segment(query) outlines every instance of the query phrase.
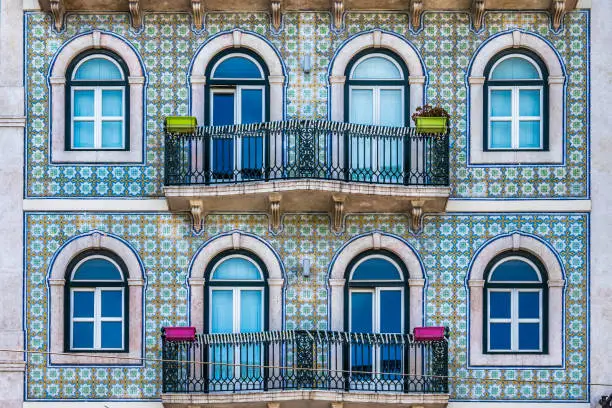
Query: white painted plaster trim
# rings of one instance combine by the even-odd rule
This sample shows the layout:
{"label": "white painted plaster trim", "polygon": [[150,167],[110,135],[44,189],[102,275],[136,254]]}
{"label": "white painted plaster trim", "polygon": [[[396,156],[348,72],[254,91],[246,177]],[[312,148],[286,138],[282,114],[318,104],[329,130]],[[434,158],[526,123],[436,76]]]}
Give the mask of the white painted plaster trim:
{"label": "white painted plaster trim", "polygon": [[168,205],[166,199],[25,199],[23,202],[23,211],[56,211],[60,212],[67,211],[85,211],[116,212],[164,212],[169,211]]}
{"label": "white painted plaster trim", "polygon": [[[561,63],[553,48],[540,38],[531,34],[515,30],[515,31],[500,35],[487,42],[475,55],[468,81],[470,89],[470,115],[469,119],[470,131],[470,164],[531,164],[542,163],[559,164],[563,162],[564,139],[563,126],[564,120],[563,116],[565,99],[564,92],[564,85],[565,79]],[[526,48],[538,54],[547,67],[549,74],[549,110],[548,115],[549,151],[507,151],[501,152],[484,150],[483,130],[484,112],[484,71],[487,64],[497,53],[510,48]]]}
{"label": "white painted plaster trim", "polygon": [[230,32],[219,35],[208,42],[197,52],[189,74],[191,85],[191,114],[196,117],[199,124],[205,124],[205,87],[206,79],[205,75],[206,69],[212,58],[220,52],[229,48],[243,47],[251,50],[259,55],[264,61],[269,71],[270,106],[270,121],[278,121],[283,120],[283,111],[284,107],[283,90],[285,79],[281,60],[271,45],[257,36],[237,29]]}
{"label": "white painted plaster trim", "polygon": [[[94,32],[75,38],[65,45],[57,55],[49,78],[51,98],[51,162],[56,163],[139,163],[143,161],[143,155],[144,135],[143,131],[144,109],[143,103],[144,97],[144,75],[138,56],[132,48],[122,40],[112,35],[95,31]],[[83,52],[95,48],[112,50],[124,60],[128,67],[129,96],[130,100],[129,109],[129,137],[130,141],[129,150],[125,151],[75,151],[65,150],[66,127],[71,124],[66,123],[65,106],[65,90],[66,73],[68,66],[73,59]]]}
{"label": "white painted plaster trim", "polygon": [[446,213],[456,212],[591,212],[591,200],[454,200],[452,199],[447,202]]}
{"label": "white painted plaster trim", "polygon": [[[74,239],[64,246],[57,252],[49,273],[48,279],[50,295],[49,305],[50,327],[48,339],[51,353],[64,353],[64,317],[65,277],[68,265],[73,258],[84,251],[90,249],[105,249],[112,252],[121,258],[127,267],[129,304],[128,319],[129,340],[128,353],[91,353],[91,357],[83,356],[86,351],[50,356],[51,364],[60,364],[90,365],[113,364],[121,365],[132,364],[136,365],[141,364],[142,353],[143,313],[142,305],[143,297],[144,275],[138,258],[129,246],[118,239],[100,232],[93,232]],[[134,361],[128,361],[124,358],[134,358]]]}
{"label": "white painted plaster trim", "polygon": [[[492,241],[485,245],[474,259],[471,267],[468,284],[469,290],[469,328],[469,366],[561,366],[563,362],[563,321],[565,314],[563,303],[564,280],[562,268],[554,252],[540,240],[523,234],[516,233]],[[483,334],[484,308],[483,302],[485,294],[484,289],[484,271],[494,257],[509,250],[520,250],[530,253],[538,258],[545,267],[548,277],[548,336],[546,340],[548,345],[548,354],[484,354]]]}
{"label": "white painted plaster trim", "polygon": [[25,127],[26,122],[26,118],[23,116],[0,116],[0,127],[23,128]]}
{"label": "white painted plaster trim", "polygon": [[408,270],[408,278],[409,294],[409,332],[422,324],[424,314],[423,295],[425,276],[417,255],[411,247],[399,239],[390,235],[375,232],[353,240],[340,250],[332,264],[329,281],[330,291],[330,330],[339,331],[345,331],[344,316],[345,276],[349,263],[358,255],[369,250],[386,250],[398,256]]}
{"label": "white painted plaster trim", "polygon": [[282,330],[283,324],[283,302],[282,293],[284,282],[282,267],[275,253],[260,239],[239,232],[235,232],[231,234],[220,236],[209,241],[199,250],[191,264],[188,282],[190,289],[190,317],[191,325],[196,327],[197,332],[202,333],[204,329],[204,297],[205,271],[213,258],[224,251],[240,249],[246,250],[257,256],[264,264],[268,273],[268,287],[269,309],[268,313],[269,323],[269,330]]}
{"label": "white painted plaster trim", "polygon": [[336,55],[333,61],[330,76],[331,117],[332,121],[344,122],[344,94],[345,72],[350,60],[358,53],[369,48],[384,48],[392,51],[402,58],[408,69],[410,107],[409,111],[410,115],[415,111],[417,107],[423,105],[425,74],[418,54],[414,47],[403,38],[376,30],[375,31],[358,35],[346,42]]}

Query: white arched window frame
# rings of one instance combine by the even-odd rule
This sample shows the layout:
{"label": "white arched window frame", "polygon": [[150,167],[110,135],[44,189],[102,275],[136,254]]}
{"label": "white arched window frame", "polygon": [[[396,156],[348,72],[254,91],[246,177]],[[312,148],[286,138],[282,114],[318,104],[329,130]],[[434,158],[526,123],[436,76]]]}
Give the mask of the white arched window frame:
{"label": "white arched window frame", "polygon": [[[563,294],[565,283],[563,270],[555,253],[544,243],[535,237],[518,233],[514,233],[493,239],[483,245],[478,251],[471,264],[467,282],[469,291],[469,313],[468,317],[469,333],[469,365],[474,367],[483,366],[492,366],[557,367],[563,365],[563,340],[564,336],[563,323],[565,316]],[[483,340],[483,328],[486,317],[484,312],[485,286],[485,272],[493,260],[501,254],[511,251],[522,251],[530,254],[542,264],[548,276],[548,280],[542,283],[547,286],[548,332],[543,340],[547,345],[547,352],[538,354],[523,354],[519,353],[505,354],[487,353],[486,346]]]}
{"label": "white arched window frame", "polygon": [[[51,163],[142,163],[144,159],[143,151],[145,144],[143,128],[144,124],[144,89],[145,81],[144,70],[137,54],[128,43],[116,36],[98,31],[94,31],[74,38],[63,46],[55,57],[50,69],[49,82],[51,94],[51,121],[50,146]],[[66,149],[66,127],[71,125],[66,120],[66,93],[67,71],[71,62],[84,52],[97,49],[108,50],[116,54],[124,61],[128,68],[127,79],[129,86],[129,112],[124,112],[129,119],[129,127],[124,130],[129,133],[129,144],[123,151],[93,150],[86,151]]]}
{"label": "white arched window frame", "polygon": [[[472,61],[468,79],[469,91],[469,164],[559,164],[563,163],[565,138],[564,131],[564,122],[565,98],[564,91],[565,77],[563,67],[557,54],[551,45],[536,35],[517,30],[497,35],[484,44],[477,52]],[[548,110],[541,113],[548,116],[548,150],[531,151],[527,150],[517,151],[501,151],[487,150],[484,141],[484,98],[485,70],[489,62],[499,53],[514,48],[521,48],[535,53],[544,63],[548,72]]]}
{"label": "white arched window frame", "polygon": [[[51,353],[49,357],[50,364],[79,365],[142,365],[143,347],[143,302],[144,296],[143,289],[145,284],[142,264],[133,249],[120,239],[102,232],[92,231],[92,232],[73,238],[57,251],[52,260],[48,277],[49,293],[49,322],[48,341]],[[87,250],[94,251],[105,250],[114,254],[123,261],[126,267],[127,293],[129,308],[128,318],[124,323],[129,335],[129,340],[124,352],[97,351],[88,356],[88,351],[69,352],[65,354],[65,317],[69,311],[65,309],[66,273],[71,261]]]}

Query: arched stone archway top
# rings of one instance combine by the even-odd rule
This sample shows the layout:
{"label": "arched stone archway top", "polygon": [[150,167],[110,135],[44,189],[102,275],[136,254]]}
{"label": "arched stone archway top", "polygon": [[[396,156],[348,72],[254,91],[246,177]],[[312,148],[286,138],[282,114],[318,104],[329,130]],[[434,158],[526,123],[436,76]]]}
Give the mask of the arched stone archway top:
{"label": "arched stone archway top", "polygon": [[404,278],[414,282],[418,281],[422,284],[425,276],[420,262],[417,255],[411,247],[400,239],[390,235],[375,232],[358,238],[351,241],[340,250],[332,264],[329,279],[332,280],[344,280],[346,271],[350,262],[357,256],[362,253],[369,250],[386,250],[398,256],[405,265],[408,271],[409,276]]}
{"label": "arched stone archway top", "polygon": [[331,72],[330,70],[331,77],[340,77],[345,75],[346,68],[353,57],[360,52],[369,48],[383,48],[395,52],[404,62],[407,66],[410,78],[420,78],[424,77],[423,67],[419,56],[416,50],[412,47],[408,41],[396,35],[386,33],[379,30],[375,30],[370,32],[359,34],[347,41],[337,53],[332,62]]}
{"label": "arched stone archway top", "polygon": [[284,76],[284,72],[282,62],[278,54],[271,45],[256,35],[236,29],[230,32],[218,35],[206,43],[197,53],[194,58],[190,74],[192,78],[196,77],[204,77],[206,68],[213,57],[223,50],[230,48],[238,48],[243,47],[251,50],[259,55],[264,61],[269,71],[271,77],[280,77]]}
{"label": "arched stone archway top", "polygon": [[219,236],[209,241],[202,247],[193,260],[190,269],[189,274],[190,280],[200,280],[204,281],[206,269],[213,258],[224,251],[233,250],[246,250],[257,256],[264,264],[268,273],[268,279],[270,282],[283,284],[284,280],[284,276],[282,266],[273,250],[261,240],[252,236],[238,232],[234,232],[229,234]]}

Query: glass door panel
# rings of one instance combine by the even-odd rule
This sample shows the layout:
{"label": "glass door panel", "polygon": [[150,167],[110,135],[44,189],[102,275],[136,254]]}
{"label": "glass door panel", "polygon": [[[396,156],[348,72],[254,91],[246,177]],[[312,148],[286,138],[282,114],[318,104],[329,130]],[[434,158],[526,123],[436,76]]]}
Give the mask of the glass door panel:
{"label": "glass door panel", "polygon": [[[229,290],[211,290],[211,312],[210,333],[232,333],[234,324],[233,292],[230,288]],[[211,377],[220,385],[231,380],[234,376],[234,369],[233,365],[234,359],[234,354],[233,347],[228,344],[220,344],[210,348],[211,362],[213,362],[211,369],[212,373]]]}
{"label": "glass door panel", "polygon": [[[402,176],[403,162],[403,142],[401,138],[396,136],[383,136],[378,138],[378,169],[380,177],[379,181],[390,182],[396,182],[400,180]],[[379,125],[387,126],[400,127],[404,126],[403,90],[399,89],[380,89],[379,112]]]}
{"label": "glass door panel", "polygon": [[[244,179],[261,179],[263,172],[263,134],[259,133],[254,133],[251,135],[246,135],[242,137],[241,155],[242,175]],[[259,123],[264,122],[263,109],[263,89],[258,89],[244,88],[240,90],[241,94],[241,124]]]}
{"label": "glass door panel", "polygon": [[[215,179],[233,179],[235,166],[234,163],[235,152],[233,135],[216,136],[212,141],[212,177]],[[234,112],[235,93],[212,93],[212,126],[234,125],[235,121]]]}
{"label": "glass door panel", "polygon": [[[262,300],[262,290],[248,290],[242,289],[240,292],[240,322],[239,333],[250,333],[263,331]],[[244,380],[253,381],[260,381],[262,377],[261,367],[262,357],[262,350],[260,345],[255,343],[242,345],[240,349],[240,359],[241,367],[240,378]]]}
{"label": "glass door panel", "polygon": [[[357,181],[370,181],[372,172],[372,140],[369,136],[365,135],[352,134],[350,140],[350,161],[351,179]],[[350,115],[349,119],[351,123],[369,125],[375,124],[374,110],[375,98],[374,89],[352,88],[350,91]]]}
{"label": "glass door panel", "polygon": [[[351,292],[351,310],[350,331],[354,333],[372,333],[374,328],[373,310],[374,302],[373,292]],[[354,343],[351,348],[351,369],[353,381],[366,381],[372,378],[370,373],[373,371],[373,348],[367,343],[364,344]]]}

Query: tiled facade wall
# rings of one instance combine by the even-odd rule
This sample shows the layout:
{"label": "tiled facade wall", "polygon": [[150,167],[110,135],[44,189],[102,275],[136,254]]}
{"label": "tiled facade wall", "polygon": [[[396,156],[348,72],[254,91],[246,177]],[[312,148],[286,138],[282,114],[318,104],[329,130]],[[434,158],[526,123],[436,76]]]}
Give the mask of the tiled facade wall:
{"label": "tiled facade wall", "polygon": [[[330,30],[330,15],[325,13],[288,13],[283,16],[283,29],[277,34],[271,32],[266,14],[207,14],[206,31],[199,33],[192,31],[188,14],[145,14],[144,27],[139,33],[130,28],[127,15],[68,15],[64,33],[55,32],[49,15],[34,13],[26,14],[26,81],[28,119],[27,128],[27,179],[25,195],[32,198],[53,197],[156,197],[162,195],[163,171],[163,120],[168,115],[186,115],[189,111],[188,67],[198,48],[215,34],[237,28],[260,34],[278,50],[286,66],[286,118],[321,119],[328,118],[328,68],[335,53],[346,39],[365,30],[380,29],[398,33],[412,43],[421,55],[427,74],[426,96],[429,103],[443,105],[451,114],[451,178],[452,196],[459,198],[583,198],[589,197],[588,113],[589,37],[589,13],[582,10],[566,14],[564,26],[558,34],[551,31],[547,13],[490,12],[486,14],[484,31],[478,33],[472,32],[468,13],[426,13],[423,18],[423,29],[417,33],[408,30],[408,16],[401,14],[364,14],[348,13],[345,18],[345,29],[339,32]],[[482,43],[498,32],[521,29],[541,36],[556,49],[567,71],[566,106],[565,166],[468,167],[467,72],[471,58]],[[108,31],[125,39],[140,54],[147,75],[145,164],[128,166],[49,165],[49,97],[48,74],[53,57],[61,46],[75,36],[94,29]],[[300,68],[302,55],[310,54],[313,62],[312,74],[305,75]]]}
{"label": "tiled facade wall", "polygon": [[[268,232],[268,218],[262,215],[221,215],[208,217],[206,231],[200,236],[193,235],[188,216],[161,214],[31,214],[26,215],[26,315],[28,347],[34,350],[48,350],[48,288],[46,280],[53,254],[69,239],[95,229],[120,237],[130,244],[142,260],[146,273],[145,306],[145,358],[160,358],[160,328],[166,325],[183,325],[188,323],[188,295],[186,282],[190,260],[206,240],[220,233],[237,230],[257,235],[266,240],[279,255],[286,272],[285,307],[285,328],[326,329],[328,312],[327,282],[330,262],[342,245],[355,236],[373,231],[380,231],[396,235],[412,246],[420,258],[426,274],[424,324],[449,326],[451,335],[450,354],[451,398],[461,400],[587,400],[587,388],[578,384],[588,377],[588,301],[588,216],[584,214],[530,215],[508,214],[466,214],[427,216],[423,233],[417,236],[407,232],[408,218],[401,216],[349,216],[346,231],[339,236],[329,231],[329,217],[321,215],[285,215],[284,230],[275,235]],[[490,238],[516,231],[541,237],[557,254],[565,272],[564,367],[549,369],[468,369],[467,273],[469,265],[477,250]],[[156,362],[146,363],[144,368],[132,367],[99,368],[49,367],[45,355],[30,354],[27,367],[27,399],[85,399],[147,399],[160,397],[161,369]],[[297,261],[305,255],[313,260],[311,277],[306,279],[297,273]]]}

